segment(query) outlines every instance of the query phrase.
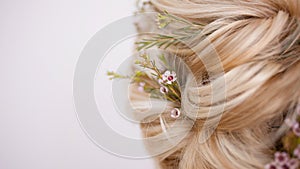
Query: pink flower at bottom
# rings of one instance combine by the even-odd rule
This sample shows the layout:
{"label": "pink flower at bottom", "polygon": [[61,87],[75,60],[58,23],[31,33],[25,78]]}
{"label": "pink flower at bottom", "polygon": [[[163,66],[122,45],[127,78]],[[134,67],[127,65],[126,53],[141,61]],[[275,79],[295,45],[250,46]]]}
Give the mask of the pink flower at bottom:
{"label": "pink flower at bottom", "polygon": [[299,160],[294,158],[293,158],[289,160],[286,165],[288,168],[289,169],[298,169],[299,165]]}
{"label": "pink flower at bottom", "polygon": [[265,165],[264,169],[281,169],[279,168],[280,166],[274,162],[273,162],[271,163],[270,163],[266,165]]}
{"label": "pink flower at bottom", "polygon": [[288,162],[289,160],[289,155],[287,153],[283,152],[276,152],[275,155],[275,162],[281,166],[282,166]]}
{"label": "pink flower at bottom", "polygon": [[171,117],[174,118],[178,118],[179,117],[181,113],[179,109],[177,108],[175,108],[171,110]]}

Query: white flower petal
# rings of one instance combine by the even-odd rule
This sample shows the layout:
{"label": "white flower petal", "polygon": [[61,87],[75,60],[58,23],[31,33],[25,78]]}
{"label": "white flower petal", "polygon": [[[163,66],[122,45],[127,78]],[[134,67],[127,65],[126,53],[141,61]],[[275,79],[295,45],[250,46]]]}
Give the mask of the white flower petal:
{"label": "white flower petal", "polygon": [[141,87],[145,86],[145,82],[141,82],[140,81],[139,86],[143,86]]}
{"label": "white flower petal", "polygon": [[140,92],[144,92],[144,87],[140,86],[138,88],[139,93]]}
{"label": "white flower petal", "polygon": [[164,75],[167,76],[168,76],[172,73],[169,71],[165,71]]}
{"label": "white flower petal", "polygon": [[162,79],[158,79],[158,83],[161,84],[165,81]]}

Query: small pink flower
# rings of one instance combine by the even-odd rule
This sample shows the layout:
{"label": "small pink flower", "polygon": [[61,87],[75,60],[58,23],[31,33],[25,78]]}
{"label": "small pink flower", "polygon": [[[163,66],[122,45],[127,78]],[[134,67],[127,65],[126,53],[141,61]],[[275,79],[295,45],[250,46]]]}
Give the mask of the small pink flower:
{"label": "small pink flower", "polygon": [[158,83],[161,84],[165,83],[164,82],[164,80],[162,79],[158,79]]}
{"label": "small pink flower", "polygon": [[293,155],[299,159],[300,159],[300,145],[298,145],[297,148],[294,149],[293,154]]}
{"label": "small pink flower", "polygon": [[145,82],[140,82],[139,85],[140,86],[144,87],[145,86]]}
{"label": "small pink flower", "polygon": [[277,166],[279,165],[274,162],[273,162],[271,163],[270,163],[264,166],[266,167],[263,168],[268,169],[281,169],[279,167],[281,166]]}
{"label": "small pink flower", "polygon": [[140,92],[144,92],[144,87],[140,86],[138,88],[139,93]]}
{"label": "small pink flower", "polygon": [[295,123],[296,125],[296,121],[292,120],[288,118],[284,120],[285,124],[289,126],[290,127],[292,127]]}
{"label": "small pink flower", "polygon": [[162,86],[160,87],[160,91],[163,95],[164,94],[168,93],[168,88],[164,86]]}
{"label": "small pink flower", "polygon": [[299,123],[295,123],[292,127],[292,129],[295,135],[299,137],[300,137],[300,128]]}
{"label": "small pink flower", "polygon": [[166,71],[165,72],[162,76],[163,83],[164,82],[168,84],[171,84],[175,81],[177,80],[176,73],[173,71],[168,71],[170,70]]}
{"label": "small pink flower", "polygon": [[179,117],[181,113],[179,109],[177,108],[173,108],[175,109],[171,110],[171,117],[174,118],[178,118]]}
{"label": "small pink flower", "polygon": [[276,152],[275,155],[275,162],[281,166],[282,166],[288,162],[289,160],[289,155],[287,153],[283,152]]}
{"label": "small pink flower", "polygon": [[288,168],[289,169],[298,169],[299,165],[299,160],[294,158],[293,158],[289,160],[286,165]]}
{"label": "small pink flower", "polygon": [[139,93],[140,92],[144,92],[144,90],[145,82],[140,82],[138,88]]}

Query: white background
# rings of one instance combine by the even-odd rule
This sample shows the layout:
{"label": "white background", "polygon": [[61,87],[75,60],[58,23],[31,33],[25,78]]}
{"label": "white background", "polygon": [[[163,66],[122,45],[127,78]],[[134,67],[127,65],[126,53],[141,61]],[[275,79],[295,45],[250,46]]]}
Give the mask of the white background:
{"label": "white background", "polygon": [[7,169],[134,169],[154,169],[152,160],[134,160],[117,157],[107,153],[97,147],[83,132],[78,122],[73,104],[72,89],[73,72],[80,53],[88,40],[99,30],[106,25],[125,16],[131,15],[135,9],[135,0],[53,0],[1,0],[0,5],[0,75],[1,79],[0,98],[0,169]]}

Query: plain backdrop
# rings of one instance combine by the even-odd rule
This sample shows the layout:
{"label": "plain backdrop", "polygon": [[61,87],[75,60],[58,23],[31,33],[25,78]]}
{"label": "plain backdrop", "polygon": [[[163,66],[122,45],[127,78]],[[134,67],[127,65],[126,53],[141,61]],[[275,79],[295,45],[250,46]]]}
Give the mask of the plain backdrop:
{"label": "plain backdrop", "polygon": [[0,0],[0,7],[0,87],[0,169],[128,169],[154,169],[153,160],[135,160],[118,157],[110,154],[97,147],[85,134],[78,123],[73,102],[72,89],[73,73],[80,53],[87,42],[96,32],[106,25],[125,16],[131,15],[135,9],[135,0],[25,0]]}

